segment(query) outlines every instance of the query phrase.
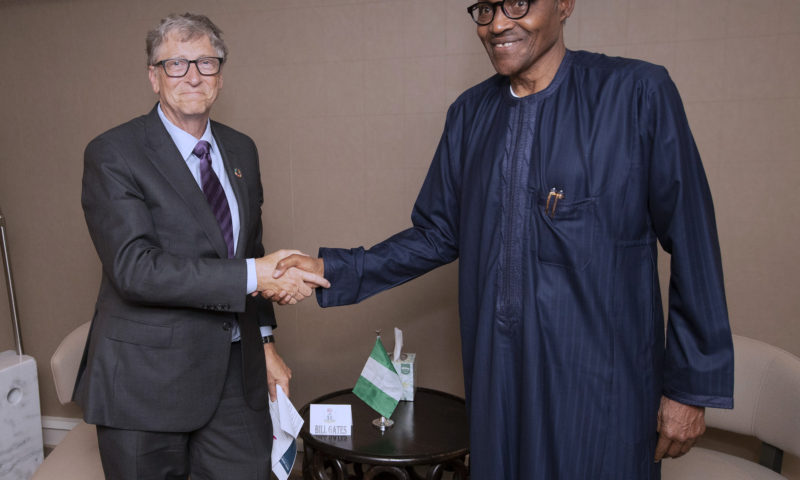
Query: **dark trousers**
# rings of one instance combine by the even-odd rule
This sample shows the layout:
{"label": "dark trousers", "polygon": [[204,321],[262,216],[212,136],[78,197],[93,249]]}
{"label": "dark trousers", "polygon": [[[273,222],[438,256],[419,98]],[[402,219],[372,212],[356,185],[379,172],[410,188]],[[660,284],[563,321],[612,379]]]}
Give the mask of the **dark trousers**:
{"label": "dark trousers", "polygon": [[198,430],[190,432],[156,432],[125,430],[98,425],[97,430],[100,454],[106,480],[167,480],[187,479],[190,474],[193,480],[266,480],[270,478],[271,464],[272,429],[268,408],[256,412],[246,404],[243,393],[242,382],[241,347],[238,342],[232,345],[225,386],[216,411],[208,423]]}

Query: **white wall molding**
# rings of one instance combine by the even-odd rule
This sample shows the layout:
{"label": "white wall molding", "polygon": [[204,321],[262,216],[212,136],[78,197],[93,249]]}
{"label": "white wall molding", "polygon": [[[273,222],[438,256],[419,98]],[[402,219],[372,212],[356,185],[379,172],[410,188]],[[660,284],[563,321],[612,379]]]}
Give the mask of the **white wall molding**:
{"label": "white wall molding", "polygon": [[51,416],[42,416],[42,426],[43,442],[46,447],[54,447],[77,425],[81,422],[80,418],[57,417]]}

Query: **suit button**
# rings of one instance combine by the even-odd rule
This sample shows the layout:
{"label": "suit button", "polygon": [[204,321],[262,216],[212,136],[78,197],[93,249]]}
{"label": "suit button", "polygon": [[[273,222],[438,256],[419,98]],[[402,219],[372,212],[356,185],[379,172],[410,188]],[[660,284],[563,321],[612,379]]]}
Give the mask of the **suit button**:
{"label": "suit button", "polygon": [[223,330],[228,331],[231,329],[231,324],[228,322],[224,322],[223,325]]}

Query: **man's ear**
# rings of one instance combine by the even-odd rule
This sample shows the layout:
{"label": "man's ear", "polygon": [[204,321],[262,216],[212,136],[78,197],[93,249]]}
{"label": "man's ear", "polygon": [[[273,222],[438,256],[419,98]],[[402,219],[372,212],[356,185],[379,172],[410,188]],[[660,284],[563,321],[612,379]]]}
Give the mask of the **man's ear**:
{"label": "man's ear", "polygon": [[560,14],[560,20],[563,24],[569,16],[570,17],[574,9],[575,3],[576,0],[557,0],[559,5],[558,6]]}
{"label": "man's ear", "polygon": [[158,72],[156,71],[157,67],[153,66],[148,66],[148,76],[154,93],[159,94],[160,90],[158,79]]}

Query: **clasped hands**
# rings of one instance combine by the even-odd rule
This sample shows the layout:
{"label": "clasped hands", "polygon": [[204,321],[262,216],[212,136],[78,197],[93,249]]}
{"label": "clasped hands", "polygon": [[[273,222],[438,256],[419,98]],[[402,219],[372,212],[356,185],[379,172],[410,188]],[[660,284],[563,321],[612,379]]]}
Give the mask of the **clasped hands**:
{"label": "clasped hands", "polygon": [[296,250],[279,250],[256,260],[255,261],[258,282],[257,291],[253,292],[253,296],[260,295],[265,298],[283,305],[288,304],[295,304],[311,295],[317,287],[328,288],[331,284],[323,277],[324,271],[323,259],[315,259]]}

